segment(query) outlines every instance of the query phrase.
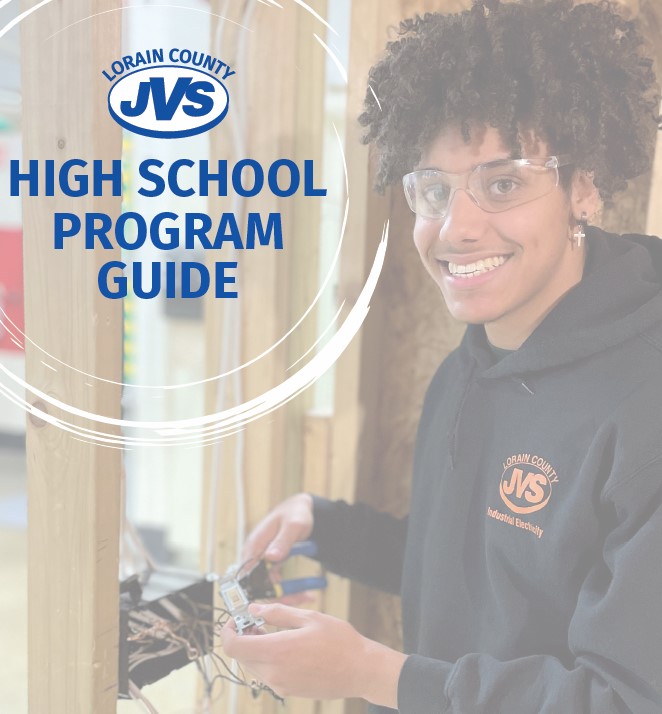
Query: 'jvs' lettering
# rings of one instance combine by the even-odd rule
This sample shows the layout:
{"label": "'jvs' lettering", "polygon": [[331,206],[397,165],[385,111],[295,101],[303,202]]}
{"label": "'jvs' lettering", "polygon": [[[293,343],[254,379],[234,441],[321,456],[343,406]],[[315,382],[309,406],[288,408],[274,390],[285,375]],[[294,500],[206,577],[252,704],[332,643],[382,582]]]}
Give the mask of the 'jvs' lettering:
{"label": "'jvs' lettering", "polygon": [[504,483],[503,490],[508,495],[512,495],[514,491],[517,499],[525,498],[529,503],[539,503],[544,497],[544,485],[547,481],[546,477],[542,474],[537,474],[531,471],[527,474],[526,478],[522,479],[523,471],[516,467],[513,472],[509,483]]}
{"label": "'jvs' lettering", "polygon": [[213,99],[207,95],[214,92],[214,88],[210,81],[192,81],[192,77],[179,77],[170,95],[166,96],[165,82],[163,77],[150,77],[148,81],[140,82],[135,104],[133,106],[129,100],[121,101],[121,110],[124,115],[130,117],[136,117],[142,115],[148,107],[151,93],[154,108],[155,116],[158,121],[168,121],[172,119],[185,97],[190,103],[181,107],[188,116],[204,116],[213,110]]}
{"label": "'jvs' lettering", "polygon": [[520,514],[531,513],[541,509],[548,503],[552,490],[552,485],[548,476],[537,470],[526,470],[520,467],[510,466],[504,470],[501,478],[500,489],[500,495],[503,501],[512,512]]}

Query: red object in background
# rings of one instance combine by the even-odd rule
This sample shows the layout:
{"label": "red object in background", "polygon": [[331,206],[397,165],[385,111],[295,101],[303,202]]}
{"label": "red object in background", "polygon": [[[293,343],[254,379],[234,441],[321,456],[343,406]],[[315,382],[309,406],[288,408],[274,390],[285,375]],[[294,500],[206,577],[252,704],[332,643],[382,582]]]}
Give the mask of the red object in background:
{"label": "red object in background", "polygon": [[[22,252],[22,231],[18,229],[0,229],[0,306],[11,322],[22,332],[24,327],[23,261]],[[20,351],[19,347],[14,343],[5,328],[0,323],[0,349],[15,351]],[[16,332],[9,322],[8,325],[16,335],[17,341],[23,344],[22,335]],[[3,323],[8,322],[4,314],[0,311],[0,319]]]}

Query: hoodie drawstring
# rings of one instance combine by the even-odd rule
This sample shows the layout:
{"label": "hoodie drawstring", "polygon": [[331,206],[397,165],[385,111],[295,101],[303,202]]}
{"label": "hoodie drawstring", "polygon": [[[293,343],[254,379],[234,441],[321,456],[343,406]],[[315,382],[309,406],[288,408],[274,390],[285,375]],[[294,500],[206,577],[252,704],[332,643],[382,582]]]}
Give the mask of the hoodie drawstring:
{"label": "hoodie drawstring", "polygon": [[451,461],[451,467],[453,471],[455,470],[456,460],[457,444],[459,425],[470,388],[473,382],[473,376],[475,369],[475,365],[473,365],[467,380],[465,386],[461,401],[455,418],[451,442],[451,451],[450,455]]}
{"label": "hoodie drawstring", "polygon": [[535,395],[535,392],[527,386],[527,384],[523,381],[522,380],[521,385],[530,395]]}

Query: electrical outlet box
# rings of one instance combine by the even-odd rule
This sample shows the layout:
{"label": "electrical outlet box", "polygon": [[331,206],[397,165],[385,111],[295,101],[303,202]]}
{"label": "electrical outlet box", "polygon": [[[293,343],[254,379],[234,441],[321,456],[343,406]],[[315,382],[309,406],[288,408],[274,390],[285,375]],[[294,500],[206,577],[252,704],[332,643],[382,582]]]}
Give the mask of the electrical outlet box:
{"label": "electrical outlet box", "polygon": [[[199,657],[210,652],[213,647],[214,609],[214,582],[205,578],[190,578],[154,572],[145,586],[141,587],[135,578],[122,583],[120,606],[119,685],[118,698],[129,698],[129,680],[140,688],[163,678],[173,671],[189,664]],[[177,633],[177,640],[168,633],[170,629]],[[139,634],[146,630],[150,631],[146,637]]]}

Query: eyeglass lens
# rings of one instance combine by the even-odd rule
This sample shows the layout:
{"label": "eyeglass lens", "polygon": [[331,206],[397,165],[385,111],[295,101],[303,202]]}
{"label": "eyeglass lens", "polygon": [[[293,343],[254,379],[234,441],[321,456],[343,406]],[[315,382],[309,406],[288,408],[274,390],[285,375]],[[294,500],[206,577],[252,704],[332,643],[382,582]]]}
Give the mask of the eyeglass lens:
{"label": "eyeglass lens", "polygon": [[446,215],[451,198],[456,188],[466,188],[477,205],[488,212],[500,212],[536,199],[548,193],[557,185],[558,177],[557,170],[544,164],[526,163],[517,160],[489,163],[476,167],[467,178],[465,185],[458,177],[438,171],[428,170],[417,171],[405,176],[405,192],[412,210],[420,216],[432,218],[441,218]]}

